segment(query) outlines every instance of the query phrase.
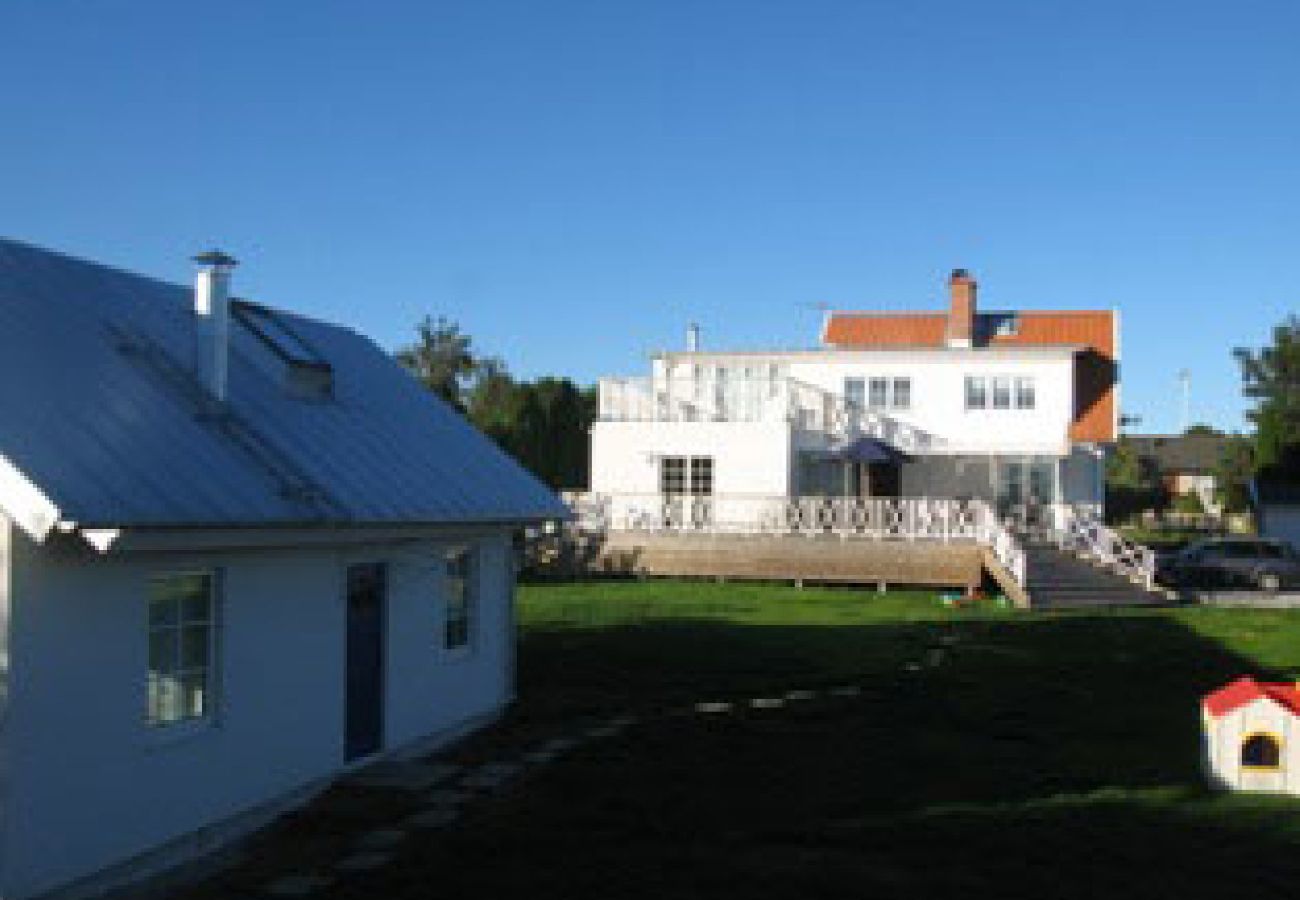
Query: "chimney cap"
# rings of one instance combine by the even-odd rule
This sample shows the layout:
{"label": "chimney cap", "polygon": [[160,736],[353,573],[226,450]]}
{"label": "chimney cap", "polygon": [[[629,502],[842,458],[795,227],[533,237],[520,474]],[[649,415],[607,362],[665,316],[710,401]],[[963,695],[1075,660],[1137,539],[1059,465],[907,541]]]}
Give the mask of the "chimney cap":
{"label": "chimney cap", "polygon": [[964,268],[954,268],[951,273],[950,280],[969,280],[971,277],[969,271]]}
{"label": "chimney cap", "polygon": [[205,266],[218,266],[233,267],[237,265],[238,261],[233,257],[218,249],[214,248],[198,254],[191,259],[195,262]]}

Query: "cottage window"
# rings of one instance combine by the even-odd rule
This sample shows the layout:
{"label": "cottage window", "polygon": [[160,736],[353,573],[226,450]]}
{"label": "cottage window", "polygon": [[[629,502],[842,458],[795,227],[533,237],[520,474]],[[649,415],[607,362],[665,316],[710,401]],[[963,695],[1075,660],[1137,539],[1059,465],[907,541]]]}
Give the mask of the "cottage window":
{"label": "cottage window", "polygon": [[895,378],[893,381],[893,388],[892,405],[894,409],[905,410],[910,409],[911,403],[911,382],[910,378]]}
{"label": "cottage window", "polygon": [[444,636],[444,647],[448,650],[466,649],[470,644],[475,602],[475,576],[474,554],[472,548],[465,546],[455,546],[445,552],[445,592],[446,596]]}
{"label": "cottage window", "polygon": [[987,385],[985,377],[967,376],[965,382],[966,409],[985,409],[987,405]]}
{"label": "cottage window", "polygon": [[1241,746],[1241,764],[1243,768],[1260,769],[1276,769],[1281,767],[1281,748],[1279,739],[1273,735],[1264,733],[1255,733],[1246,737]]}
{"label": "cottage window", "polygon": [[692,457],[690,461],[690,494],[698,496],[713,495],[713,465],[714,461],[712,457]]}
{"label": "cottage window", "polygon": [[1017,409],[1034,409],[1036,400],[1035,391],[1035,381],[1031,378],[1021,377],[1015,379],[1015,405]]}
{"label": "cottage window", "polygon": [[214,651],[214,620],[213,575],[209,571],[160,574],[150,579],[148,591],[148,651],[146,721],[150,726],[165,726],[206,717],[212,712],[212,670]]}
{"label": "cottage window", "polygon": [[868,388],[868,404],[871,409],[882,409],[888,406],[888,393],[889,381],[885,378],[870,378]]}

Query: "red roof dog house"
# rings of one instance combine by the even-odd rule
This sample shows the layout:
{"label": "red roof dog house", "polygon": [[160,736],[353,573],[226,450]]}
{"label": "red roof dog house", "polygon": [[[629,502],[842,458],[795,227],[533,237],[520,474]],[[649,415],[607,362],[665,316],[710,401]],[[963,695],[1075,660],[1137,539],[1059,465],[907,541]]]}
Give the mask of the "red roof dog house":
{"label": "red roof dog house", "polygon": [[1203,697],[1202,706],[1205,761],[1209,777],[1217,786],[1242,791],[1300,794],[1300,687],[1295,683],[1269,683],[1243,677]]}

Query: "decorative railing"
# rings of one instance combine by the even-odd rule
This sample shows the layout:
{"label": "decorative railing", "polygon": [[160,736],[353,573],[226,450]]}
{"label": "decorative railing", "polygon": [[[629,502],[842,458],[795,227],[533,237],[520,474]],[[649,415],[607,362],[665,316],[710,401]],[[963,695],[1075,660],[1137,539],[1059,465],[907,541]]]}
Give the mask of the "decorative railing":
{"label": "decorative railing", "polygon": [[1058,541],[1064,549],[1073,550],[1117,572],[1149,590],[1155,588],[1156,555],[1150,548],[1127,539],[1106,525],[1092,508],[1064,506],[1058,510]]}
{"label": "decorative railing", "polygon": [[601,378],[598,387],[600,419],[614,421],[698,422],[789,422],[806,430],[819,431],[838,436],[863,435],[878,438],[903,451],[922,451],[941,442],[933,435],[879,411],[848,403],[843,396],[784,375],[775,377],[705,378]]}
{"label": "decorative railing", "polygon": [[1021,586],[1025,585],[1025,554],[1015,535],[999,520],[993,508],[983,501],[934,498],[877,498],[812,496],[611,494],[579,494],[567,498],[575,514],[574,527],[587,532],[632,531],[691,534],[777,534],[882,540],[975,542],[988,547]]}

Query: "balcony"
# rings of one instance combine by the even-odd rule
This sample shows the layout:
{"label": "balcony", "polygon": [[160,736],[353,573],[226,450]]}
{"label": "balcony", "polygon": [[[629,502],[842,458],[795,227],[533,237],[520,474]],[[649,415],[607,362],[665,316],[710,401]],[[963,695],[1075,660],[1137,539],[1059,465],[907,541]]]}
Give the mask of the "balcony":
{"label": "balcony", "polygon": [[634,377],[599,379],[599,420],[621,422],[711,422],[786,423],[806,431],[820,432],[835,438],[871,436],[905,452],[922,452],[935,449],[943,442],[934,435],[884,413],[850,404],[840,395],[789,377],[725,378],[710,376],[699,379]]}

